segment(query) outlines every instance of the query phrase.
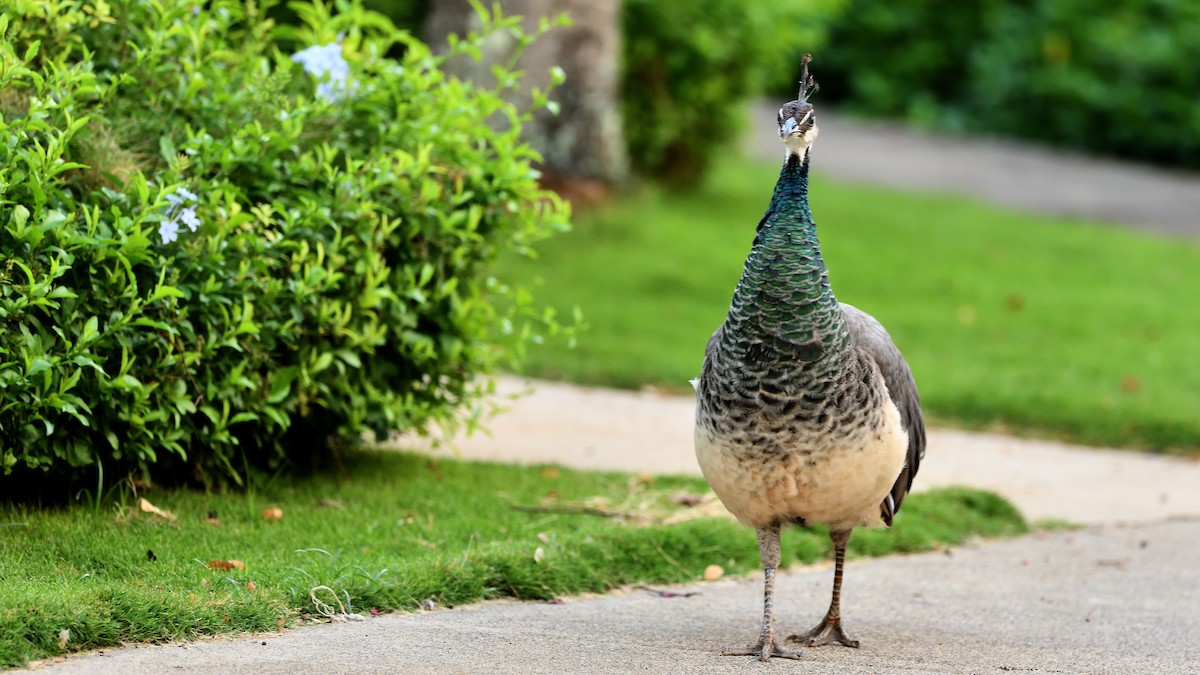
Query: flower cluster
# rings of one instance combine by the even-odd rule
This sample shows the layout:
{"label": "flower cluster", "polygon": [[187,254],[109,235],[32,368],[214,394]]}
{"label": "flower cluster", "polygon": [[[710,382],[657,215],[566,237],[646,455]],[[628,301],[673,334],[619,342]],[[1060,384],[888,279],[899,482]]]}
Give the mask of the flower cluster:
{"label": "flower cluster", "polygon": [[317,94],[329,101],[337,100],[349,87],[348,80],[350,72],[349,65],[342,56],[342,49],[339,41],[322,46],[311,46],[292,55],[292,60],[302,65],[306,72],[318,80]]}
{"label": "flower cluster", "polygon": [[180,187],[173,193],[165,197],[169,204],[167,208],[164,221],[160,224],[159,232],[163,245],[175,241],[178,237],[180,223],[186,225],[191,232],[195,232],[201,223],[195,212],[196,208],[195,204],[198,200],[197,196],[186,188]]}

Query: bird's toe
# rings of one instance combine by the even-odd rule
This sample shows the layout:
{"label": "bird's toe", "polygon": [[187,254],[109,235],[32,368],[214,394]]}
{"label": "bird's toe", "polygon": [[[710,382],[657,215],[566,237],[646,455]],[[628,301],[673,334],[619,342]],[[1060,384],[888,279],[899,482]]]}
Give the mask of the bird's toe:
{"label": "bird's toe", "polygon": [[804,633],[787,636],[786,641],[798,642],[808,647],[814,647],[837,643],[847,647],[856,648],[860,647],[860,642],[849,637],[842,627],[840,617],[831,619],[827,616],[816,627]]}
{"label": "bird's toe", "polygon": [[721,651],[723,656],[755,656],[761,661],[767,661],[773,657],[799,660],[801,656],[800,652],[782,649],[773,638],[766,640],[760,640],[754,644],[741,648],[728,648]]}

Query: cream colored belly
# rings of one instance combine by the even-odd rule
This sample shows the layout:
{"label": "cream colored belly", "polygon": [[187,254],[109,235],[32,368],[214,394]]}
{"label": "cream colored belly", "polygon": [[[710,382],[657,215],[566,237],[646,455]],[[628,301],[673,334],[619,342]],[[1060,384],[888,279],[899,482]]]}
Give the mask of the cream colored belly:
{"label": "cream colored belly", "polygon": [[764,462],[761,457],[750,458],[729,440],[711,437],[697,424],[695,439],[696,456],[705,477],[727,509],[744,524],[758,528],[779,520],[802,518],[807,525],[826,524],[837,530],[859,526],[876,526],[881,524],[880,505],[904,466],[908,441],[895,406],[889,400],[876,431],[866,431],[861,438],[848,440],[845,445],[822,448],[807,456],[784,449]]}

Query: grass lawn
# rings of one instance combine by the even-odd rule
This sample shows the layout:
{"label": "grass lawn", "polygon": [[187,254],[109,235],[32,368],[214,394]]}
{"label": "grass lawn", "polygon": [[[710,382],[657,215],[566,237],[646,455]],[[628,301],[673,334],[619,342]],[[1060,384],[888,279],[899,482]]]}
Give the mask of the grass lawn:
{"label": "grass lawn", "polygon": [[[1200,243],[1188,240],[1169,240],[1112,227],[1016,213],[962,198],[914,194],[833,182],[816,174],[811,186],[811,202],[838,299],[872,313],[886,325],[912,366],[929,416],[936,422],[1158,451],[1200,452]],[[775,166],[731,159],[718,167],[705,189],[685,196],[651,190],[576,219],[576,231],[544,243],[539,260],[506,259],[501,266],[501,276],[543,279],[538,298],[565,312],[581,307],[588,327],[573,351],[560,342],[532,352],[531,375],[630,388],[650,383],[686,391],[688,379],[698,375],[707,338],[723,319],[756,225],[767,205],[778,170]]]}
{"label": "grass lawn", "polygon": [[[620,584],[695,581],[711,563],[737,575],[759,569],[755,534],[707,505],[681,506],[672,496],[707,492],[702,479],[589,473],[551,467],[521,467],[431,460],[413,455],[381,452],[350,455],[343,471],[308,479],[281,477],[247,494],[217,495],[186,491],[152,492],[144,496],[177,519],[173,522],[139,509],[134,499],[119,507],[48,509],[0,507],[0,667],[14,667],[30,659],[133,641],[162,641],[224,632],[270,630],[321,614],[310,599],[310,589],[327,586],[320,599],[333,605],[335,593],[352,613],[414,608],[428,598],[442,607],[496,597],[550,600],[566,594],[609,589]],[[1028,529],[1014,508],[998,496],[966,489],[947,489],[910,496],[892,531],[857,531],[851,546],[855,556],[924,550],[977,535],[1007,535]],[[826,533],[791,530],[784,536],[785,563],[810,562],[829,554]],[[567,509],[596,508],[637,516],[634,521],[588,515],[520,511],[512,506]],[[283,517],[268,521],[262,511],[277,508]],[[243,569],[214,563],[234,560],[244,563]]]}

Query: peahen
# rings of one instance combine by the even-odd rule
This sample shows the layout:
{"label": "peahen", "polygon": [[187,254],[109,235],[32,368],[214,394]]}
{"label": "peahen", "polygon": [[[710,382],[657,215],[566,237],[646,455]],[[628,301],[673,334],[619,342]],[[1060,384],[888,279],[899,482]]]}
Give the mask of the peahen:
{"label": "peahen", "polygon": [[725,321],[710,338],[697,388],[695,446],[698,462],[708,482],[728,510],[757,533],[765,579],[763,621],[758,641],[746,648],[724,650],[725,655],[799,658],[799,653],[780,649],[773,627],[774,575],[780,560],[780,529],[785,525],[828,525],[836,557],[831,604],[825,618],[811,631],[787,638],[812,647],[833,642],[857,648],[841,626],[840,595],[846,547],[853,527],[889,525],[909,490],[925,449],[925,434],[917,390],[909,367],[881,324],[868,314],[837,301],[831,289],[808,199],[810,148],[818,132],[810,94],[817,89],[805,58],[799,98],[781,107],[777,123],[787,154],[768,209],[760,223]]}

